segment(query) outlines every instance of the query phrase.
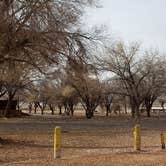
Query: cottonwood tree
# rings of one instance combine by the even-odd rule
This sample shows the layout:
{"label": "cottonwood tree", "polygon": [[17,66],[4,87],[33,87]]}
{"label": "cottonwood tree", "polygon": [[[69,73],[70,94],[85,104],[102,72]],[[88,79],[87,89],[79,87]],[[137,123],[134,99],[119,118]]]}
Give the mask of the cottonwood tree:
{"label": "cottonwood tree", "polygon": [[114,73],[118,78],[122,84],[122,87],[124,87],[125,91],[129,97],[132,110],[132,116],[140,117],[140,111],[139,109],[141,104],[144,100],[146,93],[144,90],[144,81],[147,76],[150,72],[151,71],[151,67],[147,68],[147,70],[142,69],[142,62],[141,58],[137,58],[140,56],[140,48],[139,44],[135,43],[130,45],[131,46],[125,46],[125,44],[121,42],[118,42],[120,43],[114,45],[109,48],[107,48],[106,56],[98,59],[101,61],[99,65],[102,70],[105,70]]}
{"label": "cottonwood tree", "polygon": [[146,56],[144,64],[145,65],[141,67],[145,70],[149,70],[146,68],[150,68],[150,72],[146,77],[144,80],[144,90],[146,93],[145,99],[143,104],[144,104],[146,108],[147,116],[150,117],[150,112],[154,102],[157,98],[161,96],[165,93],[166,81],[166,71],[165,62],[166,62],[164,57],[162,56],[160,56],[159,52],[155,52],[157,51],[153,52],[146,52]]}

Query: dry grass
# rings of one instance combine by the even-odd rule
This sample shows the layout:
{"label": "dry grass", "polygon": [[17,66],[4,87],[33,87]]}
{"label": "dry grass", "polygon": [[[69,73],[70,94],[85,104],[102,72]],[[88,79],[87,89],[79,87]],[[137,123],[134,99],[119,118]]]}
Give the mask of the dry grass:
{"label": "dry grass", "polygon": [[[83,118],[77,118],[64,120],[56,116],[52,117],[39,117],[33,117],[14,119],[0,119],[0,127],[1,137],[3,140],[0,149],[0,164],[6,166],[52,166],[56,165],[59,166],[116,166],[120,165],[124,166],[137,165],[141,166],[146,165],[153,166],[161,165],[165,166],[166,164],[165,151],[160,150],[160,132],[165,129],[166,118],[159,119],[145,119],[141,121],[142,131],[142,152],[134,152],[133,147],[133,128],[135,121],[129,119],[119,118],[109,118],[99,117],[91,120],[87,120]],[[53,160],[53,128],[58,125],[62,127],[62,158],[57,160]]]}

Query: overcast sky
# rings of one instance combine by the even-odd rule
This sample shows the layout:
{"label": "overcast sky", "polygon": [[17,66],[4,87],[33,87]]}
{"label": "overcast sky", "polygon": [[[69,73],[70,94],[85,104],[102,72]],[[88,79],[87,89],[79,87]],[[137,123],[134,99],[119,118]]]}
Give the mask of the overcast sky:
{"label": "overcast sky", "polygon": [[154,47],[166,52],[166,0],[100,0],[103,7],[102,8],[92,9],[88,10],[85,17],[86,24],[90,26],[95,25],[100,25],[104,24],[107,25],[109,31],[113,36],[115,38],[122,39],[126,41],[137,41],[142,42],[144,47]]}

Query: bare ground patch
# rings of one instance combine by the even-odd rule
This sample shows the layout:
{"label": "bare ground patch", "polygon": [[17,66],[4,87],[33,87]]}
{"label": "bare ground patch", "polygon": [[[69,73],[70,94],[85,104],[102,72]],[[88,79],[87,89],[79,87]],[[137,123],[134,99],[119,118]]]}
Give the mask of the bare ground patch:
{"label": "bare ground patch", "polygon": [[[133,165],[166,165],[166,152],[160,150],[160,133],[162,130],[166,131],[165,126],[166,122],[166,118],[159,119],[148,119],[141,121],[142,132],[142,152],[133,152],[133,126],[135,122],[129,119],[103,118],[98,118],[90,120],[82,119],[80,118],[65,120],[55,117],[54,118],[40,117],[35,118],[31,117],[27,118],[21,118],[4,120],[0,119],[0,130],[2,140],[0,150],[0,164],[6,166],[15,166],[19,165],[26,166],[34,166],[39,165],[43,166],[47,165],[68,166],[92,166]],[[62,126],[62,159],[54,160],[53,157],[53,130],[55,126]]]}

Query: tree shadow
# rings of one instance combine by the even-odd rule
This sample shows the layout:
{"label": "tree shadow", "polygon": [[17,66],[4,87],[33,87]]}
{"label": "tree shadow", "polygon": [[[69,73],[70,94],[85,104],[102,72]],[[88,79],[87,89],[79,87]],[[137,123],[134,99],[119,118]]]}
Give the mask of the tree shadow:
{"label": "tree shadow", "polygon": [[[133,149],[133,146],[62,146],[62,148],[67,149],[116,149],[114,150],[119,149]],[[155,148],[160,148],[160,146],[143,146],[142,149]],[[142,151],[144,151],[143,149]]]}
{"label": "tree shadow", "polygon": [[133,146],[126,146],[122,147],[118,146],[62,146],[62,148],[71,149],[69,148],[74,149],[124,149],[133,148]]}
{"label": "tree shadow", "polygon": [[0,143],[2,146],[2,147],[6,145],[7,146],[21,146],[25,147],[38,148],[49,148],[53,147],[53,145],[43,144],[37,144],[33,141],[21,141],[23,140],[19,141],[21,140],[6,139],[0,139]]}
{"label": "tree shadow", "polygon": [[[51,144],[38,144],[33,141],[16,140],[10,139],[4,139],[0,138],[0,143],[2,147],[5,146],[15,146],[35,148],[53,148],[53,143]],[[67,149],[101,149],[99,150],[104,149],[110,149],[114,150],[121,149],[133,149],[133,146],[129,145],[130,146],[73,146],[75,145],[71,146],[62,145],[62,148]],[[153,148],[159,148],[160,150],[160,146],[142,146],[142,149],[146,151],[146,149]]]}

